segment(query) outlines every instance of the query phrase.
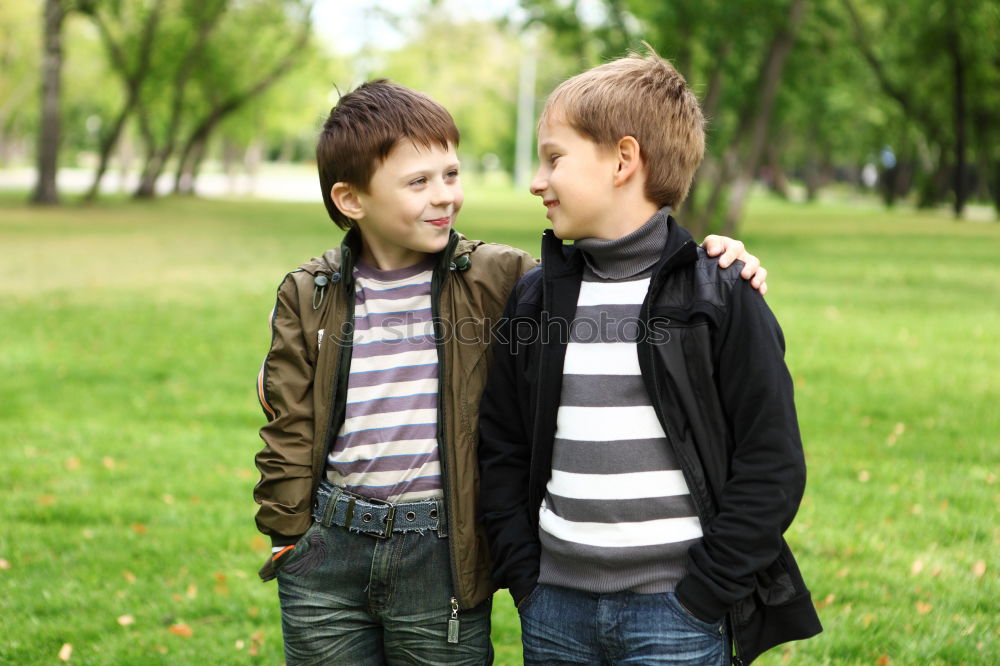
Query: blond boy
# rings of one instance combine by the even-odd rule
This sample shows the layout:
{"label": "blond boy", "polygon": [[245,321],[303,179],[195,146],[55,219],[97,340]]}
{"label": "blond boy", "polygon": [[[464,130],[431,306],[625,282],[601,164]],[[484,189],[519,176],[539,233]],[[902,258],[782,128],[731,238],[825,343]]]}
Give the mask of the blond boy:
{"label": "blond boy", "polygon": [[480,507],[491,543],[495,582],[510,589],[520,612],[525,664],[714,664],[747,663],[776,643],[812,636],[821,629],[808,593],[782,535],[796,512],[804,488],[805,468],[781,331],[762,298],[732,267],[722,271],[669,214],[685,197],[704,150],[703,114],[682,76],[666,61],[652,54],[613,61],[565,81],[548,99],[538,130],[539,169],[530,188],[543,202],[553,229],[544,233],[541,265],[520,280],[511,295],[480,413]]}

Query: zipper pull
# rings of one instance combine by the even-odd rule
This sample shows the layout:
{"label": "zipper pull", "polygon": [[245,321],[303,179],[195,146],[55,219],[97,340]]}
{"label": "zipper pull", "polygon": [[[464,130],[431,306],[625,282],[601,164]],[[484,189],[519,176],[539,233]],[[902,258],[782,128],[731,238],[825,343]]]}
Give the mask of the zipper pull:
{"label": "zipper pull", "polygon": [[451,617],[448,621],[447,642],[451,644],[458,644],[459,640],[460,620],[459,622],[458,615],[459,606],[456,597],[451,597],[450,601]]}

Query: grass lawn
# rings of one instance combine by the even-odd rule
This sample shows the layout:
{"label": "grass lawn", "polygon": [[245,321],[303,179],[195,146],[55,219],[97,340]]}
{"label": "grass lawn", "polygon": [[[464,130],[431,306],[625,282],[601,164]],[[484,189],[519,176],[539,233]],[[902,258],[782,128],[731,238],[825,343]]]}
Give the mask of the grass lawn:
{"label": "grass lawn", "polygon": [[[74,664],[281,664],[281,637],[275,585],[262,585],[254,575],[269,546],[253,527],[254,456],[262,417],[254,395],[254,379],[270,338],[267,319],[282,274],[339,241],[320,206],[172,200],[39,210],[5,195],[0,200],[0,429],[3,443],[0,548],[0,663],[55,663],[67,643]],[[770,270],[768,301],[784,327],[810,473],[806,499],[788,535],[827,629],[818,639],[776,649],[759,664],[988,664],[1000,653],[997,449],[1000,419],[1000,224],[955,223],[941,215],[844,204],[813,208],[758,199],[740,236]],[[459,229],[470,235],[537,250],[543,216],[537,202],[496,192],[471,192]],[[520,663],[517,617],[504,591],[496,596],[494,636],[499,664]]]}

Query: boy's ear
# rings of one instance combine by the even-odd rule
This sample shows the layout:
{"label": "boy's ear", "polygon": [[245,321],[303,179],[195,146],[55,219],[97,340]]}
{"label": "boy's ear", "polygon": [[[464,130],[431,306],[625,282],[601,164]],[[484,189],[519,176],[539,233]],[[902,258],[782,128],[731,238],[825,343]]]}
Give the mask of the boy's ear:
{"label": "boy's ear", "polygon": [[616,155],[618,163],[616,172],[614,176],[613,183],[616,187],[623,185],[637,173],[641,167],[640,147],[636,139],[631,136],[626,136],[618,141],[616,148]]}
{"label": "boy's ear", "polygon": [[344,182],[336,182],[331,189],[331,199],[341,213],[350,219],[355,220],[361,219],[364,215],[364,211],[362,203],[354,187]]}

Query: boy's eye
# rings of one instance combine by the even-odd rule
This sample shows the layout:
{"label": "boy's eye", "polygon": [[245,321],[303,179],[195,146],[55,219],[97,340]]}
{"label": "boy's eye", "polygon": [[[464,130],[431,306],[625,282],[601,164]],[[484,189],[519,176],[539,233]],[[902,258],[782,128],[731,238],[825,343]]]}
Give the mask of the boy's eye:
{"label": "boy's eye", "polygon": [[453,169],[448,171],[446,175],[448,179],[453,179],[458,177],[459,173],[458,169]]}
{"label": "boy's eye", "polygon": [[410,185],[422,185],[426,183],[427,179],[424,177],[420,177],[415,179],[410,182]]}
{"label": "boy's eye", "polygon": [[560,156],[561,158],[561,156],[557,154],[553,154],[549,156],[549,160],[548,160],[550,164],[555,164],[555,163]]}

